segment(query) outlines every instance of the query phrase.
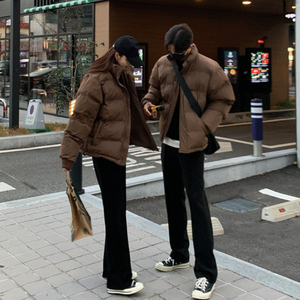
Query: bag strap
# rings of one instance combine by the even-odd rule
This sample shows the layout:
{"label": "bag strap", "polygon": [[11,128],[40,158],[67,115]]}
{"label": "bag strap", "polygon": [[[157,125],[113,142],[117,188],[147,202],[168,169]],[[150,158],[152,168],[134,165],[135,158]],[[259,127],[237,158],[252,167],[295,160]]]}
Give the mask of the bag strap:
{"label": "bag strap", "polygon": [[172,64],[176,74],[179,82],[183,91],[191,106],[191,107],[198,116],[201,117],[202,113],[202,111],[198,103],[195,99],[194,97],[181,74],[180,73],[178,67],[174,64]]}

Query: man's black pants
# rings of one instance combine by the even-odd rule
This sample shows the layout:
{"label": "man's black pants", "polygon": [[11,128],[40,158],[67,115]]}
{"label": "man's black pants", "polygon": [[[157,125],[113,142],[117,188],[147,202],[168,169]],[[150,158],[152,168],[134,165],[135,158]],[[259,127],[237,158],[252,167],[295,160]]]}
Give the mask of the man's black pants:
{"label": "man's black pants", "polygon": [[130,287],[132,274],[130,260],[126,216],[126,166],[121,166],[102,158],[93,158],[93,161],[96,174],[101,190],[102,198],[103,202],[106,231],[106,236],[103,263],[103,277],[107,278],[107,287],[113,289],[124,289]]}
{"label": "man's black pants", "polygon": [[188,252],[189,242],[187,232],[187,215],[185,201],[185,189],[187,194],[191,211],[193,238],[195,257],[195,263],[194,270],[196,278],[205,277],[212,283],[216,282],[217,274],[217,268],[215,258],[213,252],[213,234],[210,213],[206,196],[204,189],[204,153],[201,151],[188,154],[179,153],[179,149],[171,147],[162,143],[162,163],[164,182],[166,204],[168,217],[170,242],[172,250],[170,256],[177,261],[184,262],[189,261],[189,250]]}

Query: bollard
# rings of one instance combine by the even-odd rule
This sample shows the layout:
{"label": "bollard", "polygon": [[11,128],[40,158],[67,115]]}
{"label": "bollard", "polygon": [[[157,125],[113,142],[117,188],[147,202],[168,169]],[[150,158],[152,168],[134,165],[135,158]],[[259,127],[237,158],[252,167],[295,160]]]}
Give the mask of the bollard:
{"label": "bollard", "polygon": [[[82,155],[83,154],[79,153],[75,162],[72,167],[70,174],[73,185],[76,191],[79,195],[84,193],[85,192],[83,188],[82,187]],[[74,111],[75,104],[76,102],[76,98],[69,103],[69,117],[71,117]]]}
{"label": "bollard", "polygon": [[251,109],[252,129],[253,149],[253,156],[258,157],[262,157],[262,150],[263,130],[263,109],[262,99],[254,98],[256,99],[251,99]]}

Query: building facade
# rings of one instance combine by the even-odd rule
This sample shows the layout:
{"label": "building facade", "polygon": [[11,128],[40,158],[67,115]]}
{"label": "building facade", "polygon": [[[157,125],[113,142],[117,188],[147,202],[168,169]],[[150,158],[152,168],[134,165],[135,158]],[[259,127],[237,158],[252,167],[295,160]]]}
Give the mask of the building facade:
{"label": "building facade", "polygon": [[[20,78],[21,82],[20,97],[20,107],[26,108],[30,99],[37,96],[34,92],[38,89],[47,89],[47,71],[58,66],[66,66],[70,67],[70,73],[66,72],[64,79],[65,86],[71,83],[71,64],[75,53],[81,45],[90,46],[94,40],[97,45],[81,56],[81,63],[86,67],[93,61],[94,55],[100,56],[110,48],[115,40],[122,35],[133,35],[141,44],[145,65],[141,85],[137,87],[141,96],[147,91],[147,80],[157,59],[166,53],[164,46],[164,35],[171,26],[180,23],[188,23],[194,32],[194,41],[201,53],[219,62],[229,75],[234,75],[232,81],[237,98],[233,112],[249,111],[251,98],[258,97],[263,99],[265,109],[272,109],[276,104],[289,98],[289,90],[294,84],[292,73],[293,56],[290,29],[291,25],[284,17],[284,12],[269,12],[265,10],[259,13],[240,9],[200,6],[197,1],[150,1],[146,0],[136,1],[123,0],[103,1],[87,0],[81,5],[69,7],[52,8],[49,6],[67,2],[51,0],[22,0],[20,27]],[[0,1],[0,67],[9,70],[9,41],[10,19],[9,0]],[[41,96],[45,112],[67,115],[67,111],[58,111],[54,98],[58,96],[50,93]],[[251,63],[252,47],[258,53],[269,52],[268,64],[252,68]],[[2,97],[9,98],[9,71],[0,71],[0,85]],[[228,62],[221,54],[223,50],[235,55],[234,65],[227,66]],[[262,83],[269,81],[269,85],[259,84],[258,72]]]}

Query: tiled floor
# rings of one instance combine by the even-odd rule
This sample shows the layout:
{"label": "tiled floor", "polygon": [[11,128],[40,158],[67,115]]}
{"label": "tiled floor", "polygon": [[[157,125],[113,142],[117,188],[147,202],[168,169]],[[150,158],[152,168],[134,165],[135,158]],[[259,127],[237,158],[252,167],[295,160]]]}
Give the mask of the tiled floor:
{"label": "tiled floor", "polygon": [[[111,296],[106,291],[106,281],[101,277],[104,234],[104,219],[101,205],[97,207],[90,204],[86,204],[92,220],[94,236],[83,239],[73,243],[70,240],[70,209],[66,195],[48,200],[39,199],[26,203],[18,202],[0,210],[0,300],[9,300],[34,299],[40,300],[51,299],[89,300],[98,299],[124,299],[124,296]],[[161,299],[172,300],[191,299],[191,295],[195,281],[192,267],[168,273],[157,272],[154,267],[155,262],[167,258],[169,251],[169,246],[167,241],[143,229],[135,224],[135,218],[132,218],[128,225],[132,264],[132,269],[138,272],[138,280],[144,283],[145,288],[135,295],[130,296],[130,299],[156,300]],[[283,300],[294,299],[266,286],[248,279],[225,268],[219,268],[219,275],[215,290],[211,300],[228,299],[258,299]],[[138,222],[144,222],[137,215]],[[194,257],[191,255],[191,264],[193,264]],[[151,222],[147,221],[147,226],[151,226]],[[167,231],[166,227],[160,230]],[[96,201],[100,201],[97,197]]]}

